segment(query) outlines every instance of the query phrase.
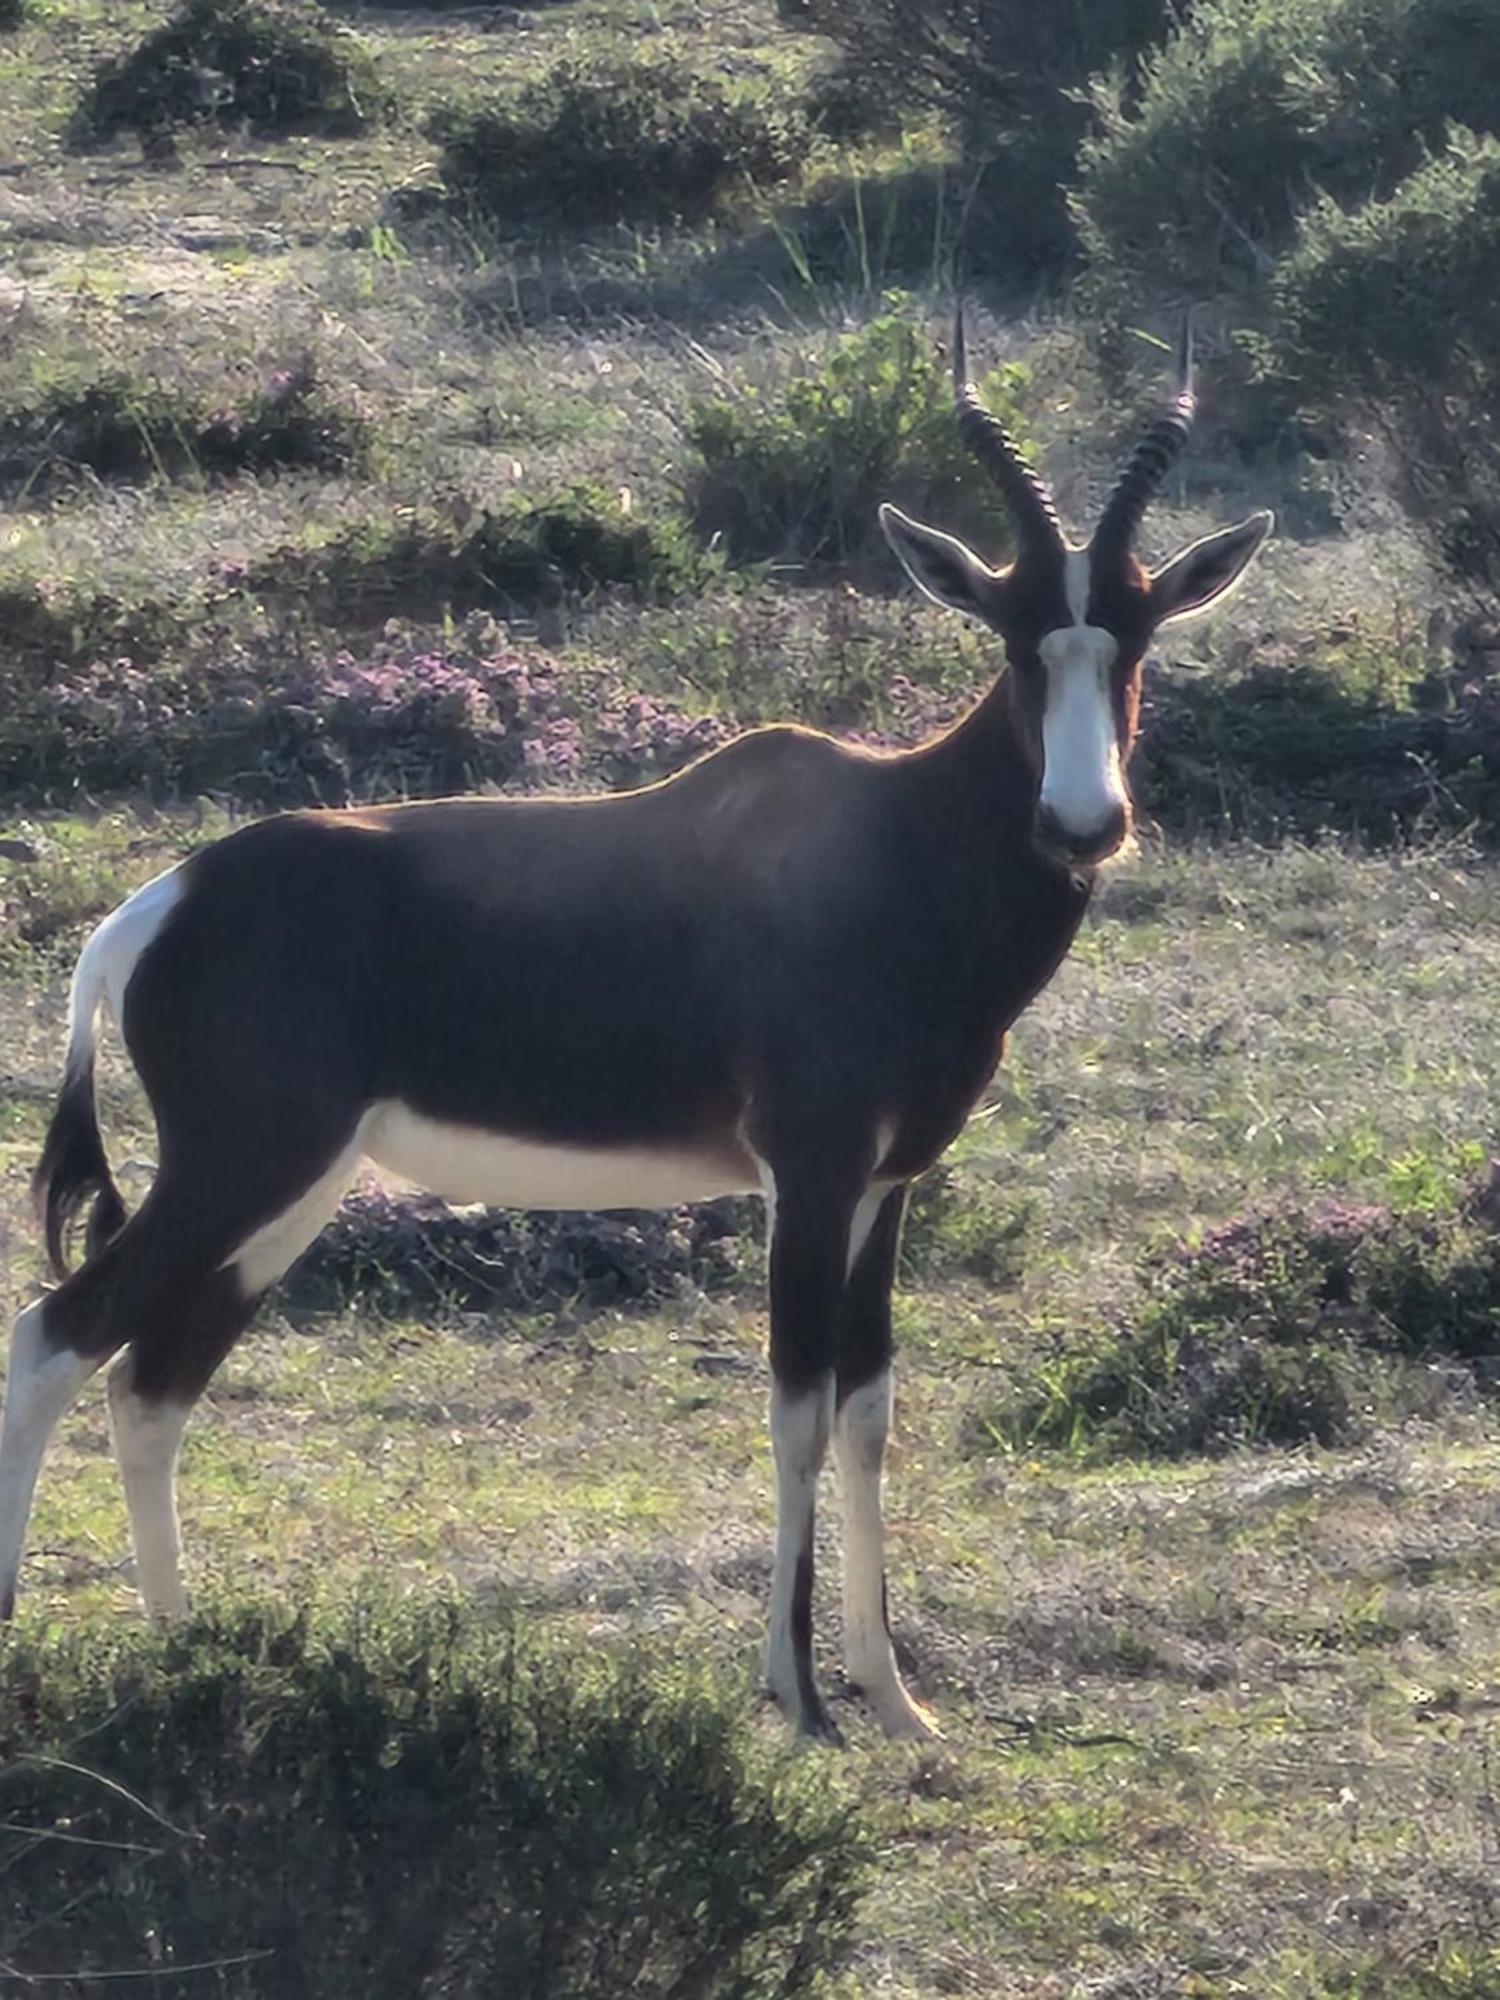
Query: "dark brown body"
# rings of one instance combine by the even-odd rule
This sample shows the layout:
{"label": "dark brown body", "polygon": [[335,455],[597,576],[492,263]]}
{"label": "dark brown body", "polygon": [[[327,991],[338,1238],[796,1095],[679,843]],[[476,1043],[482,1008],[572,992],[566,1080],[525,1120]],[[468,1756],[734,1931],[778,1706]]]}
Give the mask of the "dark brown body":
{"label": "dark brown body", "polygon": [[[861,1190],[872,1174],[902,1184],[931,1164],[960,1128],[999,1060],[1004,1032],[1064,956],[1088,900],[1087,882],[1016,839],[1032,790],[1000,690],[957,729],[920,751],[883,757],[802,730],[772,728],[740,739],[672,780],[635,794],[575,800],[458,800],[350,812],[292,814],[243,829],[184,864],[185,892],[137,963],[125,997],[124,1037],[158,1119],[161,1177],[141,1213],[103,1257],[53,1295],[54,1325],[76,1321],[77,1346],[138,1344],[137,1373],[154,1393],[195,1394],[224,1351],[216,1313],[201,1349],[164,1306],[162,1260],[125,1257],[132,1236],[171,1232],[209,1283],[241,1242],[298,1198],[349,1142],[369,1105],[395,1099],[432,1120],[568,1147],[691,1153],[711,1162],[727,1184],[755,1187],[763,1163],[779,1186],[810,1175]],[[811,1352],[784,1355],[795,1376],[826,1367],[827,1328]]]}

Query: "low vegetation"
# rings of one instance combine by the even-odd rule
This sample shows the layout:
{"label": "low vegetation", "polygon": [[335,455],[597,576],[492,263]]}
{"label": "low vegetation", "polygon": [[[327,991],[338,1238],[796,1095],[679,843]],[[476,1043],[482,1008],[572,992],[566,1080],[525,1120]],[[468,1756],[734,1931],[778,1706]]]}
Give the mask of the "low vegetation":
{"label": "low vegetation", "polygon": [[16,504],[33,503],[84,479],[138,483],[155,479],[214,478],[295,468],[326,472],[358,472],[368,463],[372,426],[353,398],[337,396],[305,355],[282,366],[262,366],[248,383],[223,383],[228,396],[213,407],[173,370],[137,371],[105,364],[64,372],[51,369],[8,381],[0,392],[0,491]]}
{"label": "low vegetation", "polygon": [[726,1693],[650,1664],[579,1665],[536,1650],[502,1617],[451,1607],[357,1609],[322,1622],[269,1607],[212,1614],[167,1637],[77,1632],[8,1645],[0,1671],[6,1893],[0,1947],[9,1979],[65,1981],[77,1995],[106,1994],[122,1976],[169,1977],[181,1991],[235,1996],[384,1994],[616,2000],[621,1992],[743,2000],[812,1993],[844,1953],[864,1867],[863,1844],[848,1805],[774,1768],[747,1743]]}
{"label": "low vegetation", "polygon": [[1046,1366],[1016,1400],[981,1417],[975,1433],[1019,1450],[1057,1447],[1084,1453],[1170,1457],[1254,1445],[1351,1445],[1414,1398],[1424,1412],[1431,1403],[1431,1380],[1403,1376],[1393,1363],[1417,1363],[1424,1372],[1447,1370],[1443,1393],[1453,1396],[1460,1377],[1487,1394],[1500,1385],[1500,1257],[1494,1181],[1488,1176],[1450,1208],[1400,1213],[1378,1205],[1323,1204],[1260,1210],[1214,1227],[1197,1243],[1155,1255],[1143,1268],[1140,1298],[1103,1345],[1081,1347]]}
{"label": "low vegetation", "polygon": [[588,1311],[665,1303],[759,1279],[749,1203],[728,1200],[684,1210],[530,1215],[505,1211],[456,1212],[431,1196],[398,1196],[372,1186],[355,1192],[282,1289],[290,1311],[367,1312],[401,1320],[462,1311],[499,1315]]}
{"label": "low vegetation", "polygon": [[[701,534],[722,541],[735,560],[777,559],[866,569],[881,543],[876,512],[882,499],[938,514],[955,529],[987,534],[991,544],[1004,532],[993,492],[953,432],[951,383],[922,329],[898,306],[837,341],[788,379],[748,384],[696,406],[688,437],[699,462],[689,470],[689,506]],[[1019,410],[1027,379],[1024,369],[1012,364],[991,372],[983,385],[991,406],[1018,434],[1025,431]]]}
{"label": "low vegetation", "polygon": [[499,784],[638,783],[668,774],[727,735],[718,718],[693,714],[623,686],[608,670],[566,667],[543,651],[518,649],[481,621],[473,631],[484,652],[382,648],[363,660],[347,652],[310,659],[290,673],[279,646],[216,649],[209,657],[171,668],[146,666],[120,656],[24,690],[0,720],[0,792],[44,802],[91,791],[137,790],[162,800],[213,792],[259,807],[437,794]]}
{"label": "low vegetation", "polygon": [[816,131],[803,93],[779,71],[742,63],[733,71],[673,41],[656,41],[639,54],[616,42],[567,56],[515,93],[446,109],[435,116],[431,130],[443,147],[438,169],[453,199],[486,215],[502,229],[701,217],[726,195],[746,195],[784,179],[801,165],[815,141]]}
{"label": "low vegetation", "polygon": [[178,11],[122,56],[101,66],[77,107],[71,135],[80,146],[101,142],[129,129],[144,136],[207,124],[243,125],[260,132],[356,133],[389,114],[393,101],[363,43],[310,0],[184,0]]}

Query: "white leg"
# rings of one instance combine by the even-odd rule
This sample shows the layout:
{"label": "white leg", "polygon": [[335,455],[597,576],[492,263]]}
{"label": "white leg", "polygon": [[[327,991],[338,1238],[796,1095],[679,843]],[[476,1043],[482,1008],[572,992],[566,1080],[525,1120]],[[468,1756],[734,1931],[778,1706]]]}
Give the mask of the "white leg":
{"label": "white leg", "polygon": [[812,1549],[816,1485],[829,1440],[834,1392],[831,1374],[826,1384],[796,1395],[773,1385],[770,1418],[777,1477],[777,1525],[766,1660],[766,1681],[782,1709],[804,1734],[836,1738],[837,1732],[823,1705],[812,1674],[811,1653]]}
{"label": "white leg", "polygon": [[111,1371],[108,1380],[108,1399],[112,1437],[129,1513],[139,1591],[149,1616],[161,1622],[185,1616],[187,1603],[180,1579],[180,1540],[175,1497],[175,1475],[179,1448],[191,1405],[170,1401],[149,1402],[133,1390],[131,1357],[127,1353]]}
{"label": "white leg", "polygon": [[843,1611],[845,1665],[849,1680],[862,1690],[886,1732],[896,1736],[930,1737],[941,1733],[929,1712],[913,1700],[901,1679],[887,1624],[881,1492],[884,1453],[891,1423],[892,1387],[889,1370],[850,1392],[836,1414],[833,1443],[843,1496],[844,1536]]}
{"label": "white leg", "polygon": [[100,1363],[69,1348],[54,1348],[45,1337],[45,1298],[22,1311],[15,1321],[10,1348],[3,1421],[0,1425],[0,1619],[13,1615],[19,1573],[36,1482],[53,1428]]}

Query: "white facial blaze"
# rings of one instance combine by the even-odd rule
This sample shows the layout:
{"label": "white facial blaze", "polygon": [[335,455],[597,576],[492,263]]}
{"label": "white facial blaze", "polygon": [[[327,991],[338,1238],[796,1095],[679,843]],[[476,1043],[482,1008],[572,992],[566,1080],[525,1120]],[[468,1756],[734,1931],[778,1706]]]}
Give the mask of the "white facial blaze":
{"label": "white facial blaze", "polygon": [[1098,832],[1126,803],[1110,674],[1118,652],[1117,640],[1106,630],[1085,623],[1089,592],[1089,556],[1087,550],[1071,550],[1067,554],[1066,591],[1073,623],[1044,636],[1038,650],[1047,677],[1042,730],[1044,762],[1040,802],[1067,834],[1083,840]]}

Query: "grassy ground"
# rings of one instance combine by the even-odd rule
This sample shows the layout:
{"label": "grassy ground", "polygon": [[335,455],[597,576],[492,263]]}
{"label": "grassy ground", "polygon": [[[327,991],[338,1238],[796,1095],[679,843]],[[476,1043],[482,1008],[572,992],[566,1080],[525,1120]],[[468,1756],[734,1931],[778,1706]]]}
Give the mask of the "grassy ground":
{"label": "grassy ground", "polygon": [[[1500,1682],[1492,1419],[1443,1377],[1420,1410],[1358,1451],[1240,1455],[1216,1464],[1093,1467],[994,1447],[979,1423],[1000,1382],[1027,1377],[1122,1301],[1133,1257],[1154,1240],[1283,1190],[1331,1188],[1410,1199],[1459,1175],[1494,1119],[1500,1072],[1489,1027],[1500,970],[1489,869],[1449,854],[1383,862],[1332,850],[1142,855],[1115,870],[1077,952],[1021,1028],[989,1105],[959,1149],[958,1185],[1027,1215],[1016,1282],[908,1285],[901,1302],[900,1435],[891,1470],[893,1581],[899,1639],[949,1731],[941,1749],[893,1752],[847,1703],[855,1766],[886,1847],[850,1992],[1331,1994],[1337,1969],[1414,1960],[1491,1937],[1495,1828],[1488,1759]],[[753,1295],[659,1312],[443,1325],[262,1322],[223,1373],[190,1436],[183,1467],[185,1530],[201,1584],[327,1595],[372,1578],[512,1595],[589,1646],[644,1628],[739,1665],[750,1705],[771,1533],[762,1312]],[[26,1619],[133,1616],[124,1522],[97,1398],[68,1422],[40,1497]],[[55,1061],[69,928],[7,955],[4,1001],[6,1293],[18,1302],[37,1271],[20,1199]],[[78,911],[161,865],[185,831],[119,816],[85,833],[69,821],[35,825],[49,898]],[[106,1077],[115,1155],[139,1187],[148,1145],[123,1077]],[[822,1629],[831,1667],[838,1610],[825,1584]]]}
{"label": "grassy ground", "polygon": [[[851,1770],[884,1855],[846,1992],[894,1996],[1475,2000],[1498,1993],[1500,1821],[1490,1761],[1500,1683],[1494,1414],[1467,1374],[1416,1371],[1356,1451],[1252,1452],[1167,1466],[1004,1448],[987,1414],[1128,1308],[1140,1255],[1260,1201],[1331,1193],[1419,1208],[1441,1204],[1488,1154],[1500,1096],[1494,865],[1459,843],[1377,855],[1330,845],[1189,849],[1147,837],[1110,876],[1068,965],[1021,1025],[989,1101],[959,1144],[900,1300],[899,1438],[891,1459],[892,1583],[899,1643],[949,1732],[936,1749],[889,1748],[845,1699]],[[464,519],[501,495],[587,478],[647,509],[676,501],[693,399],[777,382],[839,328],[869,320],[893,271],[869,236],[809,286],[798,263],[813,202],[853,171],[897,180],[931,161],[930,135],[816,164],[777,214],[752,197],[695,230],[611,230],[546,244],[492,228],[406,225],[391,197],[433,184],[425,110],[489,77],[509,88],[609,28],[687,31],[738,62],[806,63],[765,7],[579,1],[503,14],[351,11],[400,97],[398,118],[354,140],[197,135],[148,165],[134,139],[73,155],[61,135],[90,65],[128,46],[167,8],[36,0],[28,26],[0,40],[0,354],[13,384],[103,363],[227,393],[305,355],[372,428],[369,462],[347,472],[75,483],[15,495],[0,513],[0,585],[56,605],[165,606],[166,652],[252,638],[263,657],[369,640],[388,605],[318,610],[274,582],[278,557],[437,500]],[[752,1290],[657,1311],[414,1323],[261,1319],[215,1385],[186,1444],[182,1491],[193,1578],[206,1587],[339,1596],[371,1578],[511,1595],[587,1649],[645,1630],[732,1664],[752,1708],[771,1531],[762,1302]],[[982,648],[917,605],[754,570],[684,604],[533,605],[512,629],[693,709],[901,728],[887,683],[907,671],[940,707],[984,675]],[[129,799],[33,816],[0,804],[0,832],[35,858],[0,858],[0,1317],[33,1294],[43,1275],[24,1196],[56,1080],[71,958],[94,917],[228,820],[222,801],[152,811]],[[1267,640],[1339,629],[1345,655],[1427,627],[1432,585],[1351,468],[1335,525],[1324,472],[1214,446],[1151,519],[1158,546],[1269,500],[1292,526],[1217,637],[1189,628],[1165,649],[1179,667],[1243,664]],[[122,1512],[96,1397],[68,1420],[41,1490],[22,1617],[33,1624],[135,1617]],[[1119,446],[1120,417],[1065,318],[978,315],[985,353],[1028,363],[1027,417],[1070,512],[1081,517]],[[101,1084],[112,1156],[131,1200],[149,1183],[152,1138],[115,1054]],[[222,597],[221,566],[265,563],[274,581],[254,605]],[[831,1679],[837,1627],[830,1504],[819,1629]]]}

